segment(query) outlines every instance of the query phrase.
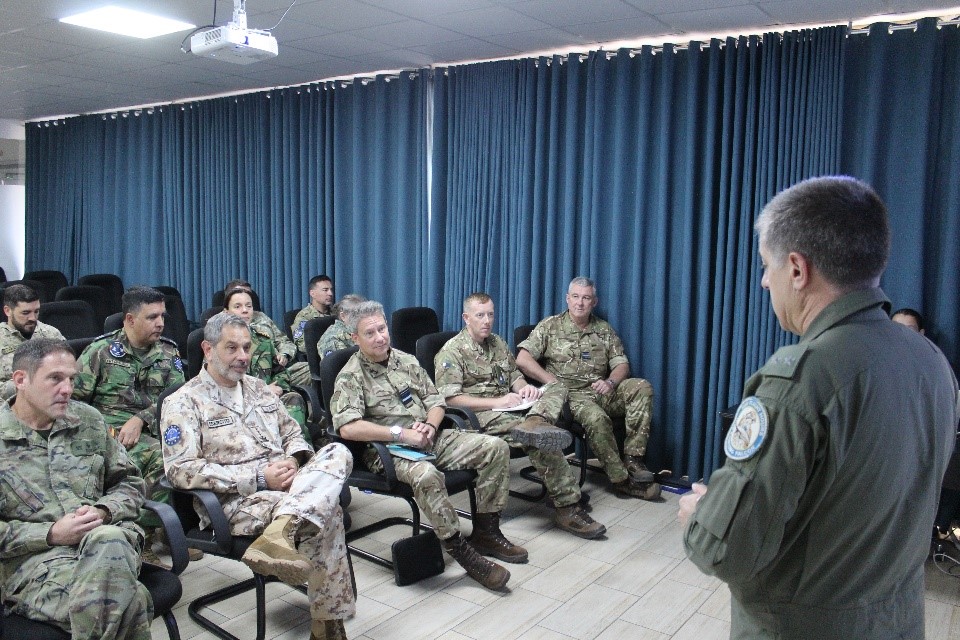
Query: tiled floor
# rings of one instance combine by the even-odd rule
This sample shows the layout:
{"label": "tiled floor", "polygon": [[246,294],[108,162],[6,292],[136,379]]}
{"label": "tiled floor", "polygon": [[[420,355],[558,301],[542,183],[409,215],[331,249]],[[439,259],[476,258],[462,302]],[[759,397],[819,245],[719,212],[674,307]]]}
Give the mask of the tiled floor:
{"label": "tiled floor", "polygon": [[[506,565],[512,573],[507,592],[491,592],[474,583],[448,556],[445,573],[414,585],[397,588],[390,571],[361,559],[353,559],[359,594],[356,617],[345,623],[350,640],[567,640],[571,639],[692,640],[727,639],[729,632],[729,594],[722,582],[704,575],[684,558],[676,516],[678,495],[664,492],[665,502],[659,504],[617,498],[602,488],[603,477],[587,478],[593,517],[608,526],[607,538],[589,542],[551,528],[548,507],[511,498],[504,515],[503,529],[508,537],[529,549],[530,563],[523,565]],[[241,563],[209,557],[190,565],[182,576],[185,594],[176,612],[183,640],[216,638],[195,625],[185,607],[194,597],[250,573]],[[960,577],[946,575],[927,562],[926,637],[930,640],[960,639]],[[310,626],[306,596],[284,585],[272,582],[267,588],[267,638],[281,640],[308,639]],[[253,638],[255,625],[252,592],[217,606],[214,613],[238,638]],[[349,510],[357,525],[391,514],[403,515],[404,502],[356,493]],[[389,543],[401,535],[401,529],[388,529],[365,539],[362,544],[369,549],[389,555]],[[167,638],[162,622],[156,621],[153,628],[155,639]],[[525,483],[514,473],[514,489]]]}

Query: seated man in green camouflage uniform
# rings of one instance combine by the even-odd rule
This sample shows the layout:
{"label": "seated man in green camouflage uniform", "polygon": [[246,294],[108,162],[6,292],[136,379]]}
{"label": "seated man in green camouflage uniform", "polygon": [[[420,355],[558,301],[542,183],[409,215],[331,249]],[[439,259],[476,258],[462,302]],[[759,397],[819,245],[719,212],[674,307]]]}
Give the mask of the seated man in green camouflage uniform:
{"label": "seated man in green camouflage uniform", "polygon": [[[122,297],[123,328],[99,337],[86,348],[78,359],[78,371],[74,381],[73,398],[91,405],[101,413],[111,433],[125,449],[145,480],[149,499],[166,502],[169,492],[156,489],[163,472],[163,459],[155,423],[155,405],[160,393],[168,387],[184,381],[183,366],[175,343],[162,335],[165,309],[164,294],[148,287],[132,287]],[[162,564],[152,551],[153,530],[161,525],[153,514],[144,514],[141,524],[150,532],[144,548],[145,559],[154,564]],[[191,557],[196,558],[199,552],[191,551]]]}
{"label": "seated man in green camouflage uniform", "polygon": [[59,330],[38,320],[40,307],[39,296],[33,289],[24,285],[11,285],[3,291],[3,310],[8,319],[5,324],[0,325],[0,401],[14,396],[14,386],[11,381],[13,352],[24,342],[33,338],[65,339]]}
{"label": "seated man in green camouflage uniform", "polygon": [[[616,494],[650,500],[660,499],[660,488],[643,461],[650,429],[653,397],[653,388],[645,379],[629,378],[629,364],[619,337],[608,323],[592,314],[597,302],[596,290],[593,281],[583,276],[571,280],[566,297],[568,311],[545,319],[538,324],[527,339],[518,345],[517,364],[526,375],[543,383],[559,381],[568,389],[568,398],[574,418],[584,426],[590,447],[600,460]],[[612,426],[611,416],[625,416],[626,428],[624,456],[621,461]],[[546,361],[543,367],[539,362],[540,358]]]}
{"label": "seated man in green camouflage uniform", "polygon": [[164,402],[162,419],[163,447],[167,477],[175,487],[215,491],[235,535],[258,535],[242,558],[257,573],[276,576],[292,585],[308,584],[313,640],[344,640],[343,618],[353,614],[355,608],[339,498],[344,483],[352,468],[352,456],[342,444],[328,444],[315,454],[288,413],[263,381],[246,374],[253,347],[249,326],[238,316],[222,313],[213,317],[204,328],[203,348],[206,364],[199,374]]}
{"label": "seated man in green camouflage uniform", "polygon": [[76,361],[67,342],[40,338],[24,342],[15,352],[12,363],[16,397],[0,405],[0,501],[0,587],[5,611],[60,627],[77,640],[149,640],[153,605],[147,589],[137,581],[142,531],[134,522],[144,501],[144,482],[120,445],[109,436],[101,415],[90,406],[70,400]]}
{"label": "seated man in green camouflage uniform", "polygon": [[[439,351],[435,358],[437,388],[449,405],[463,407],[475,411],[484,433],[500,436],[509,444],[522,447],[539,474],[556,509],[555,522],[559,527],[581,537],[591,539],[603,535],[606,530],[603,525],[594,521],[579,504],[581,494],[576,475],[561,451],[571,442],[571,433],[553,426],[559,416],[567,396],[566,388],[558,382],[550,383],[540,389],[527,383],[517,368],[515,360],[503,339],[492,332],[494,317],[494,302],[486,293],[473,293],[463,301],[463,315],[465,328]],[[509,412],[510,407],[534,401],[524,419],[521,413]]]}
{"label": "seated man in green camouflage uniform", "polygon": [[317,345],[318,356],[321,360],[330,353],[355,346],[352,336],[344,321],[346,317],[362,303],[367,299],[359,294],[346,294],[334,307],[334,312],[337,317],[336,321],[323,333]]}
{"label": "seated man in green camouflage uniform", "polygon": [[300,353],[306,355],[303,332],[307,321],[315,318],[336,315],[333,309],[334,289],[332,279],[326,275],[317,275],[310,279],[308,286],[310,301],[296,316],[290,328],[294,343]]}
{"label": "seated man in green camouflage uniform", "polygon": [[[392,348],[382,305],[368,300],[352,312],[346,321],[359,348],[338,375],[330,409],[334,426],[343,438],[356,441],[395,442],[433,453],[436,457],[433,461],[411,461],[394,456],[393,461],[398,479],[412,486],[415,502],[423,510],[446,549],[471,577],[489,589],[501,589],[507,582],[511,574],[504,568],[479,554],[491,555],[507,562],[527,562],[527,551],[505,539],[499,527],[500,514],[508,497],[509,448],[503,439],[449,428],[437,431],[446,413],[443,399],[413,356]],[[477,512],[470,542],[461,536],[459,518],[449,498],[441,469],[474,469],[478,475],[476,482]],[[372,447],[367,450],[362,462],[371,470],[383,471],[379,459]]]}

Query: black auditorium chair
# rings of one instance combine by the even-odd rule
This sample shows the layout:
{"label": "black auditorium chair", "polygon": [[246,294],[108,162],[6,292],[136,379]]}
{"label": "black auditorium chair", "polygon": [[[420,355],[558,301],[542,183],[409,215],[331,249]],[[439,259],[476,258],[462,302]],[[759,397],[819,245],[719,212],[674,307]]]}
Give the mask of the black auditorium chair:
{"label": "black auditorium chair", "polygon": [[124,326],[124,314],[120,311],[115,313],[111,314],[104,320],[103,331],[106,334],[118,330]]}
{"label": "black auditorium chair", "polygon": [[320,383],[320,364],[322,355],[317,352],[317,344],[325,331],[334,324],[335,320],[334,316],[325,316],[309,320],[304,327],[304,341],[306,353],[306,360],[308,364],[315,390],[322,403],[322,391]]}
{"label": "black auditorium chair", "polygon": [[76,358],[79,358],[84,350],[97,339],[97,336],[89,336],[91,337],[78,338],[66,340],[74,353]]}
{"label": "black auditorium chair", "polygon": [[[180,635],[173,609],[182,596],[182,585],[178,576],[185,568],[189,561],[186,540],[177,515],[169,505],[146,500],[144,507],[159,515],[171,547],[172,571],[144,563],[141,568],[139,580],[149,591],[153,602],[154,617],[162,617],[171,640],[180,640]],[[31,640],[70,640],[70,634],[53,625],[28,619],[18,615],[0,616],[0,638]]]}
{"label": "black auditorium chair", "polygon": [[201,328],[205,326],[207,322],[211,318],[218,313],[224,311],[222,304],[220,306],[216,306],[210,307],[204,310],[200,315],[198,323]]}
{"label": "black auditorium chair", "polygon": [[151,287],[159,291],[165,295],[172,295],[178,297],[182,299],[182,295],[180,291],[175,287],[168,285],[156,285]]}
{"label": "black auditorium chair", "polygon": [[415,353],[416,341],[422,336],[440,331],[438,316],[434,309],[427,307],[410,307],[398,309],[392,313],[390,330],[392,346],[411,355]]}
{"label": "black auditorium chair", "polygon": [[300,308],[285,311],[283,315],[283,329],[289,339],[292,341],[294,340],[292,325],[296,316],[300,312]]}
{"label": "black auditorium chair", "polygon": [[[435,362],[435,357],[445,344],[460,332],[454,331],[446,331],[426,335],[417,340],[416,347],[416,356],[421,366],[425,369],[432,380],[436,381]],[[535,468],[531,465],[523,468],[518,472],[523,478],[540,486],[534,493],[530,494],[511,489],[509,495],[522,499],[534,502],[543,499],[546,495],[546,489],[542,480],[536,472]],[[479,430],[480,425],[474,412],[468,409],[448,406],[446,411],[459,413],[475,430]],[[526,453],[519,447],[510,446],[511,459],[526,457]]]}
{"label": "black auditorium chair", "polygon": [[183,300],[178,294],[172,294],[164,293],[165,307],[164,326],[163,335],[175,342],[180,353],[184,358],[187,348],[187,340],[190,330],[190,325]]}
{"label": "black auditorium chair", "polygon": [[50,301],[53,299],[44,299],[45,293],[45,288],[43,282],[29,279],[22,279],[18,280],[11,280],[0,283],[0,293],[8,287],[20,284],[27,286],[31,289],[36,292],[40,299],[41,303]]}
{"label": "black auditorium chair", "polygon": [[[327,409],[328,433],[333,441],[340,442],[349,448],[354,458],[354,468],[346,483],[364,492],[400,498],[407,502],[411,510],[410,518],[398,516],[388,517],[347,532],[346,539],[351,553],[393,570],[394,562],[352,545],[352,541],[369,534],[394,526],[409,526],[414,536],[431,526],[421,523],[420,511],[413,498],[413,488],[397,479],[392,458],[383,442],[359,442],[342,439],[333,427],[332,415],[329,410],[336,376],[353,354],[357,352],[357,347],[334,352],[324,357],[321,363],[322,402]],[[457,510],[459,515],[473,520],[476,513],[475,481],[477,476],[474,470],[444,471],[446,488],[449,496],[467,490],[470,503],[470,513]],[[375,473],[363,468],[362,455],[367,445],[375,446],[384,468],[383,473]],[[447,414],[440,428],[463,428],[463,421],[458,417]]]}
{"label": "black auditorium chair", "polygon": [[69,285],[67,278],[61,271],[53,270],[39,270],[24,273],[24,279],[41,283],[43,291],[36,292],[41,296],[41,303],[53,301],[58,290]]}
{"label": "black auditorium chair", "polygon": [[88,302],[81,300],[66,300],[41,304],[39,311],[39,320],[58,329],[67,340],[100,336],[103,323],[98,321],[94,310]]}
{"label": "black auditorium chair", "polygon": [[[574,448],[578,457],[570,462],[580,468],[578,484],[582,487],[585,481],[590,451],[587,441],[584,427],[573,418],[568,403],[565,403],[557,426],[570,431],[573,437]],[[536,325],[530,324],[516,327],[513,334],[515,351],[519,350],[517,346],[528,337]],[[536,380],[527,380],[534,384],[539,384]],[[604,471],[599,466],[594,470]]]}
{"label": "black auditorium chair", "polygon": [[204,338],[204,328],[198,328],[189,333],[187,341],[186,356],[185,377],[187,381],[199,374],[203,364],[203,353],[201,343]]}
{"label": "black auditorium chair", "polygon": [[107,317],[113,313],[119,312],[120,308],[114,308],[106,290],[100,287],[91,285],[76,285],[62,288],[56,294],[55,301],[81,300],[88,303],[93,309],[97,322],[98,330],[102,327]]}
{"label": "black auditorium chair", "polygon": [[114,274],[100,273],[102,274],[91,274],[80,277],[77,282],[78,285],[86,285],[99,287],[105,291],[107,303],[109,306],[109,310],[108,314],[121,311],[122,307],[122,296],[124,292],[124,286],[121,278]]}
{"label": "black auditorium chair", "polygon": [[3,283],[7,281],[5,272],[1,267],[0,269],[0,283]]}

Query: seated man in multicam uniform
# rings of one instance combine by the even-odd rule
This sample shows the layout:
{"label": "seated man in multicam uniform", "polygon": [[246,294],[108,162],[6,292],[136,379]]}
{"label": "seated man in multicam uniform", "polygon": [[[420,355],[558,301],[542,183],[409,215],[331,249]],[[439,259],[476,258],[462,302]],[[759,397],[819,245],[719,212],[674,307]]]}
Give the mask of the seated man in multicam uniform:
{"label": "seated man in multicam uniform", "polygon": [[109,435],[101,414],[88,405],[71,400],[72,380],[77,369],[74,353],[66,341],[38,338],[24,342],[15,352],[12,361],[12,379],[17,391],[12,401],[0,403],[0,499],[0,583],[4,612],[55,625],[80,640],[150,640],[153,606],[149,592],[138,580],[143,531],[134,522],[144,501],[144,481],[120,445]]}
{"label": "seated man in multicam uniform", "polygon": [[311,640],[344,640],[343,619],[354,614],[355,608],[339,498],[344,483],[352,469],[352,456],[342,444],[328,444],[315,454],[296,424],[264,381],[247,374],[253,347],[248,323],[236,316],[220,312],[205,325],[202,346],[206,364],[199,374],[166,400],[162,410],[163,451],[167,478],[177,488],[210,490],[216,493],[235,535],[259,535],[244,554],[243,561],[256,573],[278,577],[292,586],[307,582],[312,622]]}
{"label": "seated man in multicam uniform", "polygon": [[[85,349],[77,361],[78,369],[74,382],[73,398],[91,405],[101,413],[112,434],[123,447],[146,481],[146,497],[164,503],[169,500],[168,491],[158,488],[157,484],[163,473],[163,462],[155,418],[156,400],[167,387],[184,381],[183,366],[175,343],[162,335],[165,309],[164,294],[149,287],[131,287],[122,296],[123,327],[113,332],[100,336]],[[155,534],[162,534],[161,523],[155,514],[144,512],[140,524],[149,531],[144,547],[144,559],[150,563],[165,566],[152,550]],[[191,549],[191,558],[196,559],[202,556],[201,552]]]}
{"label": "seated man in multicam uniform", "polygon": [[[576,475],[561,451],[571,442],[570,432],[554,427],[568,393],[560,382],[548,383],[541,389],[527,383],[517,368],[515,360],[504,340],[492,332],[494,317],[494,302],[487,293],[473,293],[464,300],[462,316],[466,327],[439,351],[435,358],[437,387],[449,406],[468,408],[475,411],[483,433],[500,436],[509,444],[522,448],[540,475],[556,510],[555,519],[557,526],[580,537],[591,539],[603,535],[606,530],[603,525],[594,521],[580,505],[581,494]],[[509,407],[536,401],[524,414],[509,412]]]}
{"label": "seated man in multicam uniform", "polygon": [[[411,485],[417,505],[421,508],[448,552],[466,571],[468,575],[489,589],[502,589],[511,575],[505,568],[479,555],[491,555],[507,562],[522,563],[528,560],[528,551],[504,538],[499,526],[500,515],[509,493],[509,446],[500,438],[449,428],[438,430],[445,416],[445,404],[428,375],[413,356],[392,348],[382,305],[374,300],[360,304],[345,320],[359,348],[338,374],[330,408],[334,427],[343,438],[355,441],[374,441],[399,443],[435,454],[435,461],[412,461],[397,457],[392,459],[398,480]],[[459,518],[446,490],[442,469],[457,470],[470,469],[477,471],[476,488],[477,505],[471,538],[468,542],[461,534]],[[372,471],[382,471],[382,464],[373,447],[368,447],[362,463]]]}
{"label": "seated man in multicam uniform", "polygon": [[362,303],[366,302],[366,298],[358,294],[352,293],[344,296],[334,307],[334,312],[337,318],[335,322],[323,333],[317,345],[318,354],[321,360],[330,353],[355,346],[351,333],[344,322],[346,317]]}
{"label": "seated man in multicam uniform", "polygon": [[310,301],[296,316],[290,328],[294,343],[300,353],[306,355],[303,330],[308,320],[335,315],[332,307],[334,299],[334,286],[331,278],[326,275],[317,275],[310,279],[308,286]]}

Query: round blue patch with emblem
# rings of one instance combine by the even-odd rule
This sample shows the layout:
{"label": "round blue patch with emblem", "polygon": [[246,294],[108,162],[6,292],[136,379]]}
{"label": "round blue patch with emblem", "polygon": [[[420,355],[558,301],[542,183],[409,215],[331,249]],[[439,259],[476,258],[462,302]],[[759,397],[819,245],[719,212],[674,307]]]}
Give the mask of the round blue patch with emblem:
{"label": "round blue patch with emblem", "polygon": [[767,433],[768,423],[768,415],[765,408],[758,398],[752,396],[747,398],[740,404],[732,425],[727,433],[724,445],[725,454],[732,460],[741,461],[746,460],[754,456],[762,446]]}
{"label": "round blue patch with emblem", "polygon": [[178,355],[173,358],[173,365],[176,369],[182,373],[183,371],[183,364],[181,359]]}
{"label": "round blue patch with emblem", "polygon": [[110,355],[116,358],[120,358],[126,355],[125,349],[120,341],[115,341],[111,343],[109,350]]}
{"label": "round blue patch with emblem", "polygon": [[177,425],[170,425],[164,433],[164,443],[169,446],[174,446],[180,442],[182,434],[180,427]]}

